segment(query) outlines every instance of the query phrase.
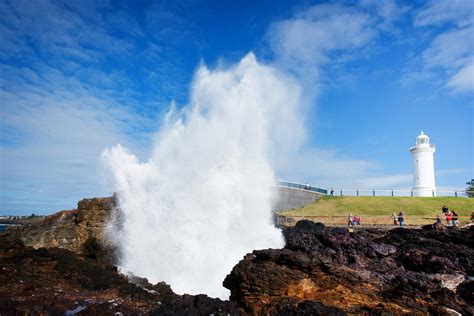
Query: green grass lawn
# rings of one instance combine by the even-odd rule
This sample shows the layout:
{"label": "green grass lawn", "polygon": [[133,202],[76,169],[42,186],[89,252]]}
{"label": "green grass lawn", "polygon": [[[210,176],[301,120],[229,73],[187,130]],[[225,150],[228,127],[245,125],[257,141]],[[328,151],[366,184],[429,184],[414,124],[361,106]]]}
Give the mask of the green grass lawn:
{"label": "green grass lawn", "polygon": [[461,216],[470,216],[474,209],[474,198],[448,197],[375,197],[367,196],[351,197],[347,196],[339,197],[324,196],[315,202],[302,208],[278,212],[282,215],[287,216],[346,216],[350,213],[366,216],[378,216],[382,215],[389,216],[394,212],[398,213],[402,208],[406,216],[434,216],[438,214],[442,216],[441,206],[446,205],[450,210],[454,210]]}

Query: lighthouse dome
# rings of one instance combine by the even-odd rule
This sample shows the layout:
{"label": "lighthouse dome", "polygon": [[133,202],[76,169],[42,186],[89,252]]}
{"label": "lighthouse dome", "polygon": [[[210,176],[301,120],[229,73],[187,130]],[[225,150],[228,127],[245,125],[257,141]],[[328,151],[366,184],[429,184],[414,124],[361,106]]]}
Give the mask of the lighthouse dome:
{"label": "lighthouse dome", "polygon": [[420,135],[417,136],[416,141],[416,145],[429,145],[429,137],[422,132],[424,131],[421,131]]}

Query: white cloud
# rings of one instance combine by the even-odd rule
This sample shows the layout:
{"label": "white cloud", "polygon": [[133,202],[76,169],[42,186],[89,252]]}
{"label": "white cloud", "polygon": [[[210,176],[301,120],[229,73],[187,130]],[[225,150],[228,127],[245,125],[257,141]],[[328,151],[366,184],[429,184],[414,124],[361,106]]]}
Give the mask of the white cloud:
{"label": "white cloud", "polygon": [[[144,130],[151,122],[129,111],[130,104],[126,100],[122,103],[108,91],[88,85],[77,78],[69,76],[57,69],[44,64],[36,65],[39,70],[34,70],[30,68],[9,66],[2,64],[0,70],[2,77],[0,83],[0,135],[2,141],[0,145],[1,156],[0,161],[1,187],[0,210],[5,211],[43,210],[48,211],[74,207],[77,200],[88,197],[112,193],[101,186],[101,178],[97,162],[103,148],[119,142],[134,147],[141,153],[147,149],[147,134]],[[113,75],[109,78],[104,73],[96,72],[97,80],[112,83],[117,78]]]}
{"label": "white cloud", "polygon": [[[289,19],[278,21],[270,25],[265,37],[274,55],[276,65],[294,74],[306,84],[307,96],[314,97],[314,91],[324,82],[326,77],[335,75],[328,70],[342,68],[349,62],[363,57],[368,48],[375,45],[379,35],[383,32],[396,33],[395,23],[403,18],[408,9],[400,6],[394,1],[367,1],[360,2],[359,6],[350,7],[337,4],[326,4],[316,5],[296,13]],[[384,175],[383,168],[376,161],[346,157],[335,151],[322,148],[314,148],[302,146],[297,153],[289,155],[279,155],[276,162],[277,173],[282,179],[304,183],[309,182],[317,186],[326,187],[375,188],[379,189],[400,185],[406,185],[407,175]],[[348,76],[345,68],[343,76]]]}
{"label": "white cloud", "polygon": [[[462,93],[474,91],[473,79],[472,78],[474,54],[474,2],[468,0],[466,1],[438,0],[440,1],[431,1],[422,8],[415,14],[414,25],[418,27],[423,27],[435,32],[435,36],[422,54],[423,66],[422,72],[431,72],[437,75],[442,85],[455,92]],[[444,26],[444,30],[436,33],[436,27]]]}
{"label": "white cloud", "polygon": [[474,61],[462,67],[455,75],[450,78],[446,85],[451,88],[456,92],[461,92],[474,91]]}
{"label": "white cloud", "polygon": [[156,124],[150,118],[153,114],[147,113],[147,120],[136,112],[148,110],[145,102],[139,104],[134,97],[133,82],[128,78],[123,67],[137,50],[136,39],[143,36],[140,25],[127,12],[108,8],[108,4],[94,1],[62,3],[46,1],[26,1],[0,2],[0,89],[0,149],[1,153],[0,164],[0,211],[34,209],[50,211],[73,207],[77,200],[85,197],[112,193],[100,185],[101,178],[97,164],[99,155],[105,147],[119,143],[132,147],[140,154],[147,152],[152,126]]}
{"label": "white cloud", "polygon": [[312,72],[317,75],[318,67],[323,64],[338,61],[334,54],[341,53],[350,53],[369,44],[378,33],[374,26],[374,22],[371,16],[357,9],[338,5],[323,5],[314,6],[298,13],[292,18],[273,23],[269,28],[267,35],[268,42],[278,62],[283,66],[300,74]]}
{"label": "white cloud", "polygon": [[402,19],[409,10],[409,8],[404,6],[400,6],[395,0],[363,0],[359,3],[362,7],[375,10],[375,14],[381,18],[378,24],[378,28],[383,31],[398,33],[398,31],[395,26],[395,23]]}
{"label": "white cloud", "polygon": [[423,56],[424,61],[427,67],[431,68],[436,67],[442,67],[448,69],[455,69],[464,65],[474,57],[474,27],[469,27],[467,28],[454,30],[445,32],[435,37],[428,48],[424,51]]}
{"label": "white cloud", "polygon": [[416,14],[414,22],[415,26],[425,26],[438,25],[446,23],[453,23],[459,27],[463,27],[467,25],[471,25],[473,21],[474,7],[474,2],[470,0],[431,0]]}
{"label": "white cloud", "polygon": [[[105,22],[102,14],[95,14],[97,9],[93,6],[88,6],[88,15],[83,12],[79,13],[62,4],[49,1],[16,1],[0,3],[0,11],[2,15],[0,19],[2,31],[0,35],[0,43],[4,42],[1,57],[7,57],[14,53],[28,53],[29,57],[33,47],[38,55],[46,55],[50,58],[61,59],[70,58],[77,59],[82,62],[97,63],[103,60],[106,55],[110,55],[126,57],[135,52],[135,46],[130,34],[139,34],[136,24],[132,18],[127,21],[131,31],[120,38],[111,36],[105,26]],[[125,18],[111,11],[106,17],[120,26],[119,22]],[[76,8],[81,6],[72,6]]]}
{"label": "white cloud", "polygon": [[312,148],[303,150],[290,156],[281,157],[277,162],[278,175],[284,180],[302,183],[307,183],[320,187],[325,188],[362,189],[387,189],[409,187],[412,176],[411,174],[398,174],[386,175],[383,169],[383,165],[374,160],[360,159],[356,159],[345,156],[334,150]]}

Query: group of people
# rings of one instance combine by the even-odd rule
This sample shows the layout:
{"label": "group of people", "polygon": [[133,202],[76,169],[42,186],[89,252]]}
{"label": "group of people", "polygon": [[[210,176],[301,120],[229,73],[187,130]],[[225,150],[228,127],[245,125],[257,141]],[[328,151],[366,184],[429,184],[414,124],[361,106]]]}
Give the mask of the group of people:
{"label": "group of people", "polygon": [[[449,210],[447,206],[443,206],[442,209],[446,222],[447,226],[454,226],[458,227],[459,226],[458,215],[454,210]],[[404,213],[402,209],[398,214],[398,215],[394,212],[392,215],[393,221],[393,225],[396,226],[404,226]],[[442,224],[441,216],[437,215],[436,216],[436,223],[441,224]]]}
{"label": "group of people", "polygon": [[392,214],[393,224],[395,226],[404,226],[404,214],[403,210],[400,210],[399,214],[398,212],[398,216],[395,212]]}
{"label": "group of people", "polygon": [[[458,227],[459,226],[458,215],[454,210],[449,210],[447,206],[443,206],[442,209],[443,214],[444,214],[447,225],[448,226],[454,226]],[[436,215],[436,221],[439,225],[440,224],[442,223],[441,219],[439,215]]]}
{"label": "group of people", "polygon": [[[446,226],[454,226],[458,227],[459,225],[458,214],[453,210],[449,210],[447,206],[443,206],[442,209],[446,222]],[[405,225],[404,216],[404,211],[400,210],[398,214],[395,211],[392,215],[393,223],[394,226],[399,226],[403,227]],[[348,219],[348,226],[361,225],[361,220],[360,216],[356,216],[349,212]],[[442,224],[441,216],[436,215],[436,224]],[[471,216],[471,220],[474,224],[474,211]]]}
{"label": "group of people", "polygon": [[348,217],[348,226],[361,225],[361,220],[360,216],[357,216],[353,215],[350,213]]}

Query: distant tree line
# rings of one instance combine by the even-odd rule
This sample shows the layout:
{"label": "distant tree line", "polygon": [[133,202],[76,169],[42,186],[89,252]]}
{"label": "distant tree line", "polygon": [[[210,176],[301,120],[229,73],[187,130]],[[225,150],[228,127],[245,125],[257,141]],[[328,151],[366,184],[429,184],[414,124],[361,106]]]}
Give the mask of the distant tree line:
{"label": "distant tree line", "polygon": [[470,182],[467,182],[468,187],[465,192],[466,192],[467,196],[470,198],[474,198],[474,179],[471,179]]}

